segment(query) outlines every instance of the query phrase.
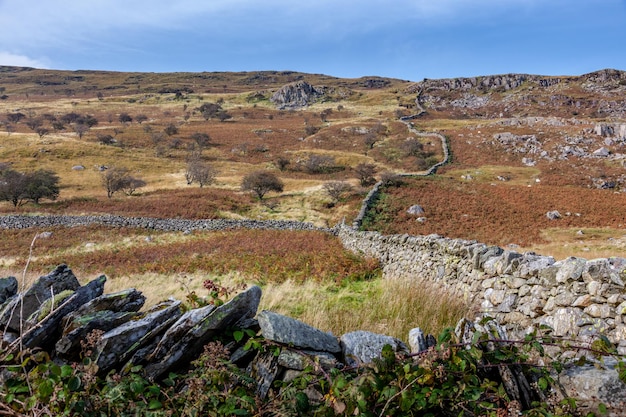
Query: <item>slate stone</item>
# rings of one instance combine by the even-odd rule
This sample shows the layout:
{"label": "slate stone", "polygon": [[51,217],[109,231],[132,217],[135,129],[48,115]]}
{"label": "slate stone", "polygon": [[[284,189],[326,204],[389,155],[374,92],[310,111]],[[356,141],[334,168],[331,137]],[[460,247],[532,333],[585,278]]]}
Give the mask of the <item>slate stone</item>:
{"label": "slate stone", "polygon": [[95,311],[90,314],[85,314],[74,318],[68,325],[63,328],[63,334],[59,340],[55,343],[55,351],[58,356],[66,358],[75,357],[80,351],[81,346],[80,342],[86,339],[89,333],[96,329],[106,332],[123,324],[137,317],[138,313],[134,312],[103,310],[101,311]]}
{"label": "slate stone", "polygon": [[208,305],[204,307],[187,311],[167,330],[153,352],[149,355],[147,359],[154,362],[160,361],[172,347],[175,344],[188,332],[195,326],[207,317],[216,307],[213,305]]}
{"label": "slate stone", "polygon": [[0,279],[0,305],[5,302],[10,298],[16,295],[18,290],[18,283],[16,278],[11,276],[11,277],[4,278]]}
{"label": "slate stone", "polygon": [[54,294],[58,294],[66,290],[76,291],[81,285],[68,266],[63,264],[58,266],[49,274],[41,277],[21,296],[16,297],[7,304],[0,315],[0,328],[8,327],[8,329],[18,332],[22,330],[20,324],[22,317],[25,319],[31,316],[41,305],[46,300]]}
{"label": "slate stone", "polygon": [[409,350],[403,342],[390,336],[382,335],[365,331],[355,331],[341,335],[341,344],[346,364],[350,366],[371,363],[376,358],[380,358],[384,345],[390,345],[395,352],[402,352],[409,353]]}
{"label": "slate stone", "polygon": [[341,348],[336,337],[306,324],[298,320],[269,311],[265,310],[260,313],[257,317],[261,329],[261,333],[264,338],[298,348],[335,353],[341,352]]}
{"label": "slate stone", "polygon": [[140,310],[143,306],[146,299],[140,291],[131,288],[119,292],[101,295],[85,304],[67,317],[66,322],[73,320],[78,317],[85,315],[89,315],[99,311],[103,311],[107,310],[117,312],[135,312]]}
{"label": "slate stone", "polygon": [[278,357],[278,364],[283,367],[289,369],[301,371],[305,369],[307,366],[311,366],[315,368],[318,366],[327,371],[340,365],[335,356],[327,352],[301,351],[297,352],[289,349],[282,349]]}
{"label": "slate stone", "polygon": [[99,296],[103,293],[106,280],[106,276],[102,275],[83,286],[79,288],[69,297],[65,300],[53,311],[46,315],[44,319],[40,321],[26,332],[22,337],[22,344],[26,347],[32,348],[37,347],[41,348],[47,351],[52,351],[54,345],[61,333],[61,323],[63,318],[68,314],[94,298]]}
{"label": "slate stone", "polygon": [[172,318],[177,319],[182,314],[180,308],[181,301],[170,300],[161,303],[155,306],[147,312],[141,318],[123,324],[105,333],[97,344],[95,360],[101,372],[105,373],[119,364],[127,361],[137,349],[141,347],[141,341],[155,329]]}
{"label": "slate stone", "polygon": [[431,334],[425,335],[420,328],[414,328],[409,331],[409,336],[408,336],[410,351],[412,353],[418,353],[426,350],[437,345],[437,341],[435,337]]}
{"label": "slate stone", "polygon": [[[151,363],[145,367],[145,374],[152,379],[156,379],[172,368],[185,364],[196,358],[201,352],[204,346],[224,329],[231,326],[240,327],[242,323],[247,322],[256,314],[261,296],[261,289],[257,286],[252,286],[226,303],[209,311],[208,315],[199,314],[201,319],[189,328],[186,332],[180,331],[181,336],[163,355],[160,350],[157,352],[160,359]],[[169,345],[169,341],[163,343]]]}
{"label": "slate stone", "polygon": [[259,398],[264,399],[267,395],[271,386],[281,369],[278,363],[278,359],[272,352],[260,352],[251,363],[247,369],[247,373],[254,379],[257,381],[257,388],[256,393]]}

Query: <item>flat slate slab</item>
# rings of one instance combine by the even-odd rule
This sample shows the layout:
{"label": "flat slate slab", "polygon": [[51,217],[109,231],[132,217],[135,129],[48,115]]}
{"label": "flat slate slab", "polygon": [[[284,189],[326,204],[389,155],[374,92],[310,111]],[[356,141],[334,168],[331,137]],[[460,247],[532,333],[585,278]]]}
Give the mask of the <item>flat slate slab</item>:
{"label": "flat slate slab", "polygon": [[298,320],[269,311],[263,310],[257,317],[264,338],[270,340],[299,348],[334,353],[339,353],[341,349],[337,338],[331,334],[322,331],[306,324]]}

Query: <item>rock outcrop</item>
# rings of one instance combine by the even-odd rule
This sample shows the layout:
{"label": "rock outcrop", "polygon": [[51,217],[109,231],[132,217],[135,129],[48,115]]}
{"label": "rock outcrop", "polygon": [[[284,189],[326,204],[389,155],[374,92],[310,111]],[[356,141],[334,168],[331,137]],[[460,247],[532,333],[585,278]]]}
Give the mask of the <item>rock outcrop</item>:
{"label": "rock outcrop", "polygon": [[313,86],[304,81],[298,81],[286,85],[282,87],[271,96],[270,101],[276,105],[280,109],[296,109],[308,106],[320,98],[324,93],[322,89]]}

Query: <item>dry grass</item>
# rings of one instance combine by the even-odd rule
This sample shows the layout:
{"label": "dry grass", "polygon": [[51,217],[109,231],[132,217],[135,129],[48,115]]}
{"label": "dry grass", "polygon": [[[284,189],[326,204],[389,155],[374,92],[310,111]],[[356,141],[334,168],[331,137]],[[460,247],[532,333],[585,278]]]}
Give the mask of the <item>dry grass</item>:
{"label": "dry grass", "polygon": [[[340,283],[345,280],[361,279],[377,273],[378,262],[361,258],[345,250],[337,238],[323,232],[259,230],[237,230],[217,232],[196,232],[191,234],[158,232],[141,229],[116,229],[114,234],[111,229],[93,226],[71,229],[63,228],[49,229],[53,234],[51,238],[38,242],[30,263],[30,270],[39,273],[45,273],[59,264],[66,263],[82,276],[104,273],[112,279],[134,275],[151,274],[173,275],[203,273],[221,275],[238,272],[254,283],[279,282],[290,280]],[[0,262],[6,262],[4,266],[14,270],[26,264],[30,242],[38,230],[0,230],[2,255]]]}
{"label": "dry grass", "polygon": [[[534,248],[547,242],[542,230],[558,228],[566,230],[604,227],[618,229],[626,225],[626,218],[622,208],[626,203],[626,194],[613,194],[609,191],[574,187],[558,187],[541,185],[531,186],[517,186],[506,183],[491,184],[474,181],[459,182],[454,178],[434,177],[408,181],[406,186],[388,189],[386,197],[377,208],[375,227],[386,233],[406,233],[419,235],[435,233],[452,238],[460,238],[504,246],[516,244],[526,248]],[[412,216],[406,213],[406,209],[415,204],[421,205],[425,211],[426,222],[420,223]],[[557,209],[564,217],[554,221],[546,219],[546,212]],[[613,256],[624,253],[620,251]]]}
{"label": "dry grass", "polygon": [[357,330],[365,330],[390,335],[406,341],[410,329],[417,327],[428,333],[437,334],[446,327],[453,326],[462,318],[470,314],[472,308],[459,298],[427,283],[416,281],[378,280],[353,282],[343,286],[317,285],[310,282],[299,284],[289,281],[279,284],[272,284],[265,287],[261,307],[298,318],[313,326],[338,335]]}

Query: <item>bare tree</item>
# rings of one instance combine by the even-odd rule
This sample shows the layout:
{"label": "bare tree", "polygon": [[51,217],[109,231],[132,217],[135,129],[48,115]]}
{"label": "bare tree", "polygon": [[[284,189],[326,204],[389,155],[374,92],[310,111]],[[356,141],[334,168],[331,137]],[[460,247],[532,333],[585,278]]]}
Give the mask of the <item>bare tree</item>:
{"label": "bare tree", "polygon": [[89,126],[85,124],[79,123],[74,126],[74,130],[77,134],[79,138],[81,140],[85,133],[89,131]]}
{"label": "bare tree", "polygon": [[38,117],[31,117],[26,120],[25,124],[33,131],[43,126],[43,119]]}
{"label": "bare tree", "polygon": [[125,124],[132,123],[133,118],[127,113],[125,112],[121,112],[118,119],[121,122],[119,123]]}
{"label": "bare tree", "polygon": [[124,167],[112,167],[102,172],[102,184],[107,192],[107,197],[110,198],[118,191],[122,191],[128,195],[132,195],[136,189],[144,186],[147,184],[142,179],[131,176],[128,169]]}
{"label": "bare tree", "polygon": [[307,159],[301,161],[302,167],[308,172],[312,174],[316,174],[333,171],[337,167],[335,159],[333,156],[328,155],[310,154]]}
{"label": "bare tree", "polygon": [[205,185],[208,185],[214,182],[218,172],[214,167],[199,158],[193,158],[187,163],[187,168],[185,173],[185,177],[188,185],[190,185],[194,182],[197,182],[201,188]]}
{"label": "bare tree", "polygon": [[323,187],[324,191],[329,195],[333,202],[333,204],[337,204],[345,194],[349,193],[352,189],[352,187],[349,183],[342,181],[332,181],[324,184]]}
{"label": "bare tree", "polygon": [[117,142],[115,138],[111,135],[109,134],[99,133],[98,132],[97,137],[98,142],[99,142],[104,145],[112,145],[116,143]]}
{"label": "bare tree", "polygon": [[164,129],[164,133],[169,136],[172,136],[178,133],[178,127],[173,123],[169,123]]}
{"label": "bare tree", "polygon": [[405,153],[406,156],[413,156],[418,157],[423,156],[424,147],[422,143],[417,139],[413,137],[408,137],[400,146],[401,150]]}
{"label": "bare tree", "polygon": [[244,191],[249,191],[255,193],[260,201],[269,191],[282,192],[284,187],[283,183],[274,173],[267,171],[255,171],[245,176],[242,181],[241,188]]}
{"label": "bare tree", "polygon": [[129,196],[133,195],[135,191],[139,188],[146,186],[147,184],[143,179],[137,178],[130,176],[128,176],[122,184],[121,189],[125,194]]}
{"label": "bare tree", "polygon": [[39,137],[42,138],[50,132],[49,129],[48,129],[44,127],[39,127],[35,130]]}
{"label": "bare tree", "polygon": [[9,113],[6,115],[7,121],[9,121],[11,123],[18,123],[27,116],[20,112],[15,112],[17,113]]}
{"label": "bare tree", "polygon": [[375,165],[366,163],[359,163],[354,169],[356,176],[359,180],[361,186],[366,186],[374,184],[376,180],[374,176],[377,170]]}
{"label": "bare tree", "polygon": [[369,150],[373,149],[374,145],[379,141],[379,139],[377,135],[374,131],[370,131],[364,136],[363,141],[367,150]]}

